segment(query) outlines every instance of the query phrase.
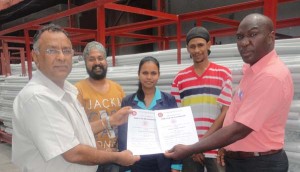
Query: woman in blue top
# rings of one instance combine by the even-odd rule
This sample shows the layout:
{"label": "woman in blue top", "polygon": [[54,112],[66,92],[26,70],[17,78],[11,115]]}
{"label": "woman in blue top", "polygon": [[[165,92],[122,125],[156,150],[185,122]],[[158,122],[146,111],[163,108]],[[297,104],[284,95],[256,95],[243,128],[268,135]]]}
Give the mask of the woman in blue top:
{"label": "woman in blue top", "polygon": [[[132,108],[137,109],[156,110],[163,109],[176,108],[177,106],[175,99],[173,96],[167,93],[160,91],[156,86],[158,80],[160,75],[159,66],[159,62],[154,57],[148,56],[142,59],[139,64],[138,74],[139,80],[139,86],[137,92],[133,94],[129,95],[124,98],[122,102],[122,106],[132,106]],[[165,158],[163,154],[154,154],[150,155],[142,155],[141,160],[137,162],[133,165],[129,167],[121,167],[120,172],[177,172],[181,171],[182,166],[180,161],[175,161],[171,159]],[[127,145],[127,123],[118,127],[118,146],[120,151],[126,150]]]}

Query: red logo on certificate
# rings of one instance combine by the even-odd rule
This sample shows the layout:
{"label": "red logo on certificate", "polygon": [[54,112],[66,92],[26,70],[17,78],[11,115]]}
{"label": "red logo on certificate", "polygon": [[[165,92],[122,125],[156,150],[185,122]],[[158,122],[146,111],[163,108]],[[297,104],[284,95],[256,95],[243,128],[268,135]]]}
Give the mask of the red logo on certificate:
{"label": "red logo on certificate", "polygon": [[163,113],[158,113],[159,118],[160,117],[163,117]]}
{"label": "red logo on certificate", "polygon": [[136,111],[132,111],[131,115],[134,116],[138,115],[137,114],[137,112]]}

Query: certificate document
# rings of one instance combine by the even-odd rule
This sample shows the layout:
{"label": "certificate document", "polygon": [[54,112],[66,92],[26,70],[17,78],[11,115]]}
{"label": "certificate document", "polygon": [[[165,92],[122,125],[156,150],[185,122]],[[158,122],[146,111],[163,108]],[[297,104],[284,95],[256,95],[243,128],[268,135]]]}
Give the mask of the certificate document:
{"label": "certificate document", "polygon": [[190,107],[181,107],[183,108],[178,108],[163,110],[159,110],[151,111],[149,110],[133,109],[133,113],[129,115],[128,122],[127,145],[127,149],[132,151],[134,155],[145,155],[150,154],[163,153],[167,150],[178,144],[192,144],[198,142],[198,137],[193,117],[192,112]]}
{"label": "certificate document", "polygon": [[158,134],[159,136],[160,142],[162,149],[163,152],[170,149],[174,146],[178,144],[182,144],[189,145],[198,142],[198,136],[192,112],[190,107],[189,106],[187,107],[177,108],[166,110],[157,110],[155,111],[156,123],[159,130]]}
{"label": "certificate document", "polygon": [[133,109],[133,112],[129,115],[128,120],[127,141],[127,149],[133,152],[134,155],[144,155],[151,154],[162,153],[159,140],[157,131],[156,120],[154,115],[154,111],[137,109]]}

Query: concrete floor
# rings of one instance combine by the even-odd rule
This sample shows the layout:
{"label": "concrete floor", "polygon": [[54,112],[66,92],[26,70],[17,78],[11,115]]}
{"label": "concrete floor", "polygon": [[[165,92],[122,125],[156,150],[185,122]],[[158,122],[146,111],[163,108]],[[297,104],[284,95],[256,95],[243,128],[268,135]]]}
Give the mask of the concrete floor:
{"label": "concrete floor", "polygon": [[9,144],[4,143],[0,142],[0,172],[20,172],[19,168],[14,165],[11,161],[11,145]]}

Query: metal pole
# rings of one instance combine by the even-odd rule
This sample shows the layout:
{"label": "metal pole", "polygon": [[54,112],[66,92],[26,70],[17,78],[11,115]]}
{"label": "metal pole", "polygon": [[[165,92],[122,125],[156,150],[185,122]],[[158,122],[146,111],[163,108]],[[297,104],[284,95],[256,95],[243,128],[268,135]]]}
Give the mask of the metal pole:
{"label": "metal pole", "polygon": [[28,73],[29,79],[33,78],[32,77],[32,61],[30,46],[30,41],[28,29],[24,29],[25,42],[26,52],[27,59]]}
{"label": "metal pole", "polygon": [[25,61],[25,52],[23,47],[21,50],[20,48],[20,52],[21,64],[22,72],[22,76],[26,76],[26,72]]}
{"label": "metal pole", "polygon": [[277,26],[276,22],[277,20],[277,10],[278,0],[264,0],[264,5],[263,7],[264,15],[268,16],[273,21],[274,25],[274,30],[276,30]]}
{"label": "metal pole", "polygon": [[105,43],[105,9],[103,5],[102,5],[97,8],[97,41],[102,43],[104,47],[106,46]]}
{"label": "metal pole", "polygon": [[116,58],[115,60],[116,56],[115,58],[116,54],[116,48],[115,41],[115,37],[113,34],[110,39],[111,39],[112,54],[112,66],[116,66]]}
{"label": "metal pole", "polygon": [[181,64],[181,21],[182,20],[178,19],[177,26],[177,64]]}
{"label": "metal pole", "polygon": [[2,40],[3,53],[4,55],[4,60],[6,71],[5,75],[8,76],[12,75],[11,74],[10,61],[10,57],[8,49],[8,44],[7,42]]}
{"label": "metal pole", "polygon": [[2,52],[1,54],[1,63],[2,75],[6,75],[6,71],[5,64],[4,54]]}

